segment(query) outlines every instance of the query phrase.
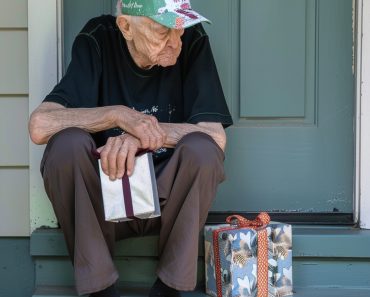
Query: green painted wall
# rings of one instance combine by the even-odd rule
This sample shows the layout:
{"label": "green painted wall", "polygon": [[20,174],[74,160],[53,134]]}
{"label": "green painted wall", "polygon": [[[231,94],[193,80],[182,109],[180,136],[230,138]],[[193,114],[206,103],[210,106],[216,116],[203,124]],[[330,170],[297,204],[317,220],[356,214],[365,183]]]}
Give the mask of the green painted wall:
{"label": "green painted wall", "polygon": [[0,297],[25,297],[32,296],[34,290],[35,278],[35,269],[33,261],[30,255],[30,242],[29,238],[0,238]]}

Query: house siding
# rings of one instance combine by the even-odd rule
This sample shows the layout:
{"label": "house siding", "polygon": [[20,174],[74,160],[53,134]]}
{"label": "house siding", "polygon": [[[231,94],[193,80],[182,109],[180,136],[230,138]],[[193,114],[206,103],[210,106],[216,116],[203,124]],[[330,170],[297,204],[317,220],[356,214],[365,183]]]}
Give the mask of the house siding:
{"label": "house siding", "polygon": [[29,158],[27,125],[28,117],[28,41],[27,0],[1,0],[0,5],[0,118],[0,144],[1,148],[0,161],[0,237],[16,237],[29,236]]}

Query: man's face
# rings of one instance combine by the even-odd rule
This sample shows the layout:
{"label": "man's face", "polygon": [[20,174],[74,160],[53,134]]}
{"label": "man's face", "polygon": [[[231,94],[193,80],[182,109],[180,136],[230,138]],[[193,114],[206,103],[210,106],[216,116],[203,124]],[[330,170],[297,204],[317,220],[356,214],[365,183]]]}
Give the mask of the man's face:
{"label": "man's face", "polygon": [[181,37],[184,33],[184,29],[170,29],[144,16],[141,21],[132,24],[133,42],[138,53],[147,59],[150,64],[147,66],[159,65],[163,67],[171,66],[175,64],[180,54],[182,45]]}

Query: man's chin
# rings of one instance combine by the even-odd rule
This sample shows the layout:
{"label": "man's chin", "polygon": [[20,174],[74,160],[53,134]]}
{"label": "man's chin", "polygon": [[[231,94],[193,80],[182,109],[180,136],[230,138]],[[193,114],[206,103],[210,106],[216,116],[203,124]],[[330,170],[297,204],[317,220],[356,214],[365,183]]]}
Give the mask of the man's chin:
{"label": "man's chin", "polygon": [[167,67],[175,65],[177,63],[177,59],[178,57],[174,58],[176,57],[170,56],[172,57],[163,57],[158,59],[158,61],[157,65],[161,66],[162,67]]}
{"label": "man's chin", "polygon": [[176,64],[176,61],[172,61],[170,62],[160,62],[159,61],[158,66],[164,67],[168,67],[173,66]]}

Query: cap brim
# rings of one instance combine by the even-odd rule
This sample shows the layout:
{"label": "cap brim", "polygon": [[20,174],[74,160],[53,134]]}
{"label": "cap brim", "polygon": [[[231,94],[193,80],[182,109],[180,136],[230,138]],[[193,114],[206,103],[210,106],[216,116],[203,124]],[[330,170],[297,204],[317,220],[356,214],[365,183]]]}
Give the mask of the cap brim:
{"label": "cap brim", "polygon": [[156,15],[152,16],[148,16],[148,17],[164,26],[169,28],[180,29],[184,29],[192,26],[201,22],[211,23],[210,21],[195,11],[190,9],[191,10],[185,10],[167,11],[163,13]]}

